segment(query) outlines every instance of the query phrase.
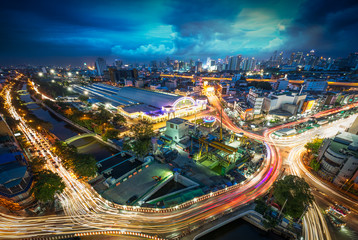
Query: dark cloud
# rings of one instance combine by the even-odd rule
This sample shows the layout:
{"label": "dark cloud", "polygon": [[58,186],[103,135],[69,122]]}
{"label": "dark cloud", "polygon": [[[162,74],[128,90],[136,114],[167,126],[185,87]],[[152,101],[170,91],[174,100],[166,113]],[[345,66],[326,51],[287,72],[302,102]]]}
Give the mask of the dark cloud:
{"label": "dark cloud", "polygon": [[67,59],[69,63],[97,56],[141,60],[146,60],[168,56],[187,58],[222,57],[226,55],[240,54],[255,56],[276,50],[304,50],[315,49],[319,52],[329,55],[342,55],[354,50],[358,37],[358,1],[312,0],[308,1],[264,0],[255,1],[249,0],[169,0],[137,0],[133,1],[123,0],[55,0],[15,1],[4,1],[0,10],[0,28],[2,32],[0,40],[0,65],[26,61],[50,63],[63,62]]}
{"label": "dark cloud", "polygon": [[303,3],[299,9],[298,15],[287,29],[287,33],[289,37],[287,43],[286,48],[291,49],[302,49],[306,50],[313,49],[317,49],[321,53],[334,56],[343,56],[350,52],[357,50],[355,45],[358,41],[358,2],[355,0],[343,0],[339,1],[331,0],[311,0]]}

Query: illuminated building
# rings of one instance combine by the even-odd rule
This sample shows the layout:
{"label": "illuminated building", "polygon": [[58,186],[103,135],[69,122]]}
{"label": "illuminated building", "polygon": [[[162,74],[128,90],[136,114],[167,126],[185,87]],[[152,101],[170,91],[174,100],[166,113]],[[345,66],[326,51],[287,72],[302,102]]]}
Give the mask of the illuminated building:
{"label": "illuminated building", "polygon": [[178,117],[188,116],[200,111],[206,109],[207,101],[202,99],[195,100],[190,97],[181,96],[174,94],[148,90],[132,87],[127,87],[119,88],[104,84],[94,84],[89,86],[75,86],[74,90],[80,93],[87,91],[90,97],[94,97],[100,101],[111,105],[111,108],[116,108],[121,115],[132,118],[138,118],[152,122],[159,122]]}

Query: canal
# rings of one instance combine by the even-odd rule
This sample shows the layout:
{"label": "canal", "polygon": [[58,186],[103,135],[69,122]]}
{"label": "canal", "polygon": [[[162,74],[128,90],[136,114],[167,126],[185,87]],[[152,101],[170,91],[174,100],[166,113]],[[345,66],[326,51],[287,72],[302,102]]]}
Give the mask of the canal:
{"label": "canal", "polygon": [[261,230],[242,219],[238,219],[234,221],[225,225],[214,231],[209,233],[198,240],[233,240],[239,239],[262,240],[284,240],[284,238],[272,233]]}
{"label": "canal", "polygon": [[[29,94],[25,95],[20,95],[20,99],[25,102],[30,104],[27,105],[28,108],[36,117],[52,124],[52,128],[50,130],[59,140],[63,141],[69,138],[79,134],[83,134],[83,131],[76,128],[64,121],[60,119],[50,112],[39,105],[35,103],[30,103],[34,101]],[[93,155],[97,161],[101,160],[118,152],[118,151],[110,147],[109,146],[93,137],[86,137],[88,138],[79,139],[71,144],[78,148],[78,152]],[[21,90],[26,90],[27,86],[28,85],[24,84]]]}

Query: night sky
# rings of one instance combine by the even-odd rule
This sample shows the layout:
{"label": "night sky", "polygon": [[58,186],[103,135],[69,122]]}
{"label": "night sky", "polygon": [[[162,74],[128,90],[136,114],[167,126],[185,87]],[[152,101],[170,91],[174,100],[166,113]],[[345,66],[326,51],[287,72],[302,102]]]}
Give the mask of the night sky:
{"label": "night sky", "polygon": [[109,60],[119,58],[128,61],[146,61],[154,59],[163,59],[168,56],[180,59],[193,59],[241,54],[245,56],[268,57],[274,50],[293,51],[297,50],[308,51],[314,48],[318,54],[325,56],[346,56],[349,52],[357,51],[358,35],[358,0],[311,0],[307,1],[273,0],[156,0],[128,0],[124,1],[88,0],[84,1],[72,0],[40,0],[26,1],[11,0],[0,3],[0,25],[1,29],[0,48],[0,64],[17,64],[21,63],[46,64],[79,64],[85,61],[93,61],[95,57],[102,56]]}

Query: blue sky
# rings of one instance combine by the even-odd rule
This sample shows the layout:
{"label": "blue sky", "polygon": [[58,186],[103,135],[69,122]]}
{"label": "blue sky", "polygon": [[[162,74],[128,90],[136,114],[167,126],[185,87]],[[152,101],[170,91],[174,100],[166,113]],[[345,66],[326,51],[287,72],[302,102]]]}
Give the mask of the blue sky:
{"label": "blue sky", "polygon": [[165,0],[99,1],[55,0],[49,1],[36,0],[32,1],[7,1],[2,3],[0,24],[2,31],[0,42],[0,64],[34,63],[63,64],[78,64],[85,61],[93,61],[94,57],[101,56],[110,59],[118,58],[129,61],[146,61],[168,57],[182,59],[214,57],[222,57],[239,54],[261,58],[266,57],[276,50],[290,51],[315,49],[319,53],[326,56],[344,56],[353,51],[357,51],[358,33],[358,2],[353,0],[334,1],[330,0],[293,1],[287,0],[241,0],[204,0]]}

